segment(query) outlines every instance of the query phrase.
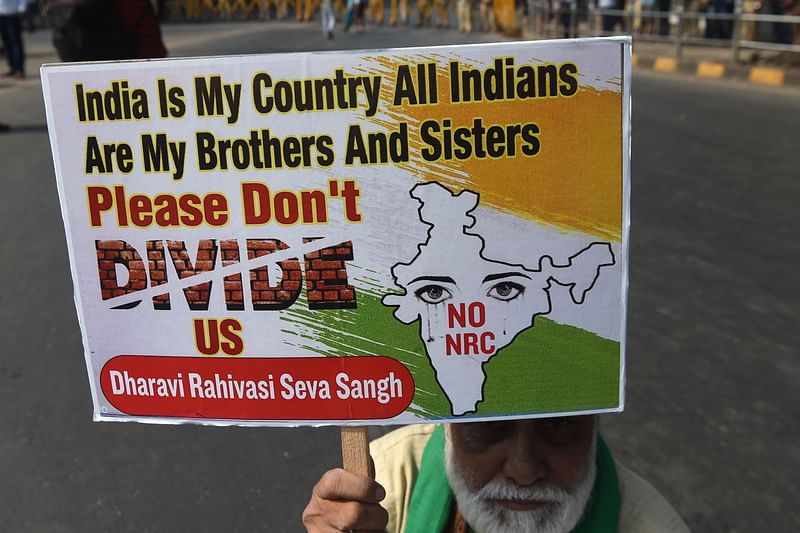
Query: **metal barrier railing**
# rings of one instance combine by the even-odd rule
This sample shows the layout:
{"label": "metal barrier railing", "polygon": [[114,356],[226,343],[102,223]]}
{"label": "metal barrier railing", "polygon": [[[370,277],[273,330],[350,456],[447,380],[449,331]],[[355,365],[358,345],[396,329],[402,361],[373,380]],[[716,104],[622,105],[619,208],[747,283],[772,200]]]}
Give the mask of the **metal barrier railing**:
{"label": "metal barrier railing", "polygon": [[559,0],[528,0],[528,27],[534,34],[546,37],[576,37],[610,35],[622,33],[634,35],[637,39],[669,43],[673,43],[673,55],[680,59],[685,45],[700,45],[730,48],[732,60],[738,63],[741,49],[796,53],[800,55],[800,15],[745,13],[742,8],[742,0],[734,0],[731,12],[701,11],[687,11],[683,0],[674,0],[669,10],[641,9],[641,4],[623,9],[599,8],[594,0],[590,4],[579,5],[579,0],[563,0],[555,6],[549,2]]}

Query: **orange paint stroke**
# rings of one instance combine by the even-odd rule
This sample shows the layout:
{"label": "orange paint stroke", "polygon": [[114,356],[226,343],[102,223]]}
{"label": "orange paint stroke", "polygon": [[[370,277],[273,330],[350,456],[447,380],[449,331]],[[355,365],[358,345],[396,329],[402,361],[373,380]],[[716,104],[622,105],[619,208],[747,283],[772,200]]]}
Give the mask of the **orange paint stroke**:
{"label": "orange paint stroke", "polygon": [[[620,241],[622,221],[622,93],[610,90],[601,90],[584,86],[572,97],[450,104],[448,57],[432,54],[420,54],[403,58],[382,56],[364,57],[365,63],[358,70],[375,75],[382,75],[381,98],[383,112],[366,119],[388,130],[395,130],[399,122],[407,122],[409,129],[410,161],[397,166],[419,177],[420,181],[438,181],[446,185],[473,190],[481,195],[481,203],[511,214],[571,231],[585,232],[599,238]],[[426,120],[450,118],[454,127],[471,127],[474,117],[482,117],[484,126],[535,123],[540,127],[541,152],[530,158],[519,150],[521,140],[517,139],[517,155],[512,157],[427,162],[420,155],[424,145],[419,136],[420,125]],[[439,104],[393,106],[394,83],[398,64],[437,62]]]}

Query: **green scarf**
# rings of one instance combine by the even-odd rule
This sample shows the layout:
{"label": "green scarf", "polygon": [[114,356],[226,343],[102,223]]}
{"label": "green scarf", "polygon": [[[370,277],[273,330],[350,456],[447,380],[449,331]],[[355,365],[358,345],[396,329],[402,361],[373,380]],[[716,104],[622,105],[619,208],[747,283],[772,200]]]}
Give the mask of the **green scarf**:
{"label": "green scarf", "polygon": [[[446,476],[444,464],[444,431],[441,425],[432,434],[423,453],[419,474],[412,491],[405,533],[446,533],[451,518],[454,499]],[[572,533],[616,533],[618,529],[620,498],[617,476],[613,458],[602,438],[598,434],[596,459],[597,475],[593,488],[592,496],[588,504],[583,517]]]}

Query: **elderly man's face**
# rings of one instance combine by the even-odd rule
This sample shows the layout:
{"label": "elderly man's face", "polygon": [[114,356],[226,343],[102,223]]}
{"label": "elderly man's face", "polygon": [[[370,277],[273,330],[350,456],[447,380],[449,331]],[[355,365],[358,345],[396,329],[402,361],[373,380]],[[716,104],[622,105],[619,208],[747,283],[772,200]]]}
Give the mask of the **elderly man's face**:
{"label": "elderly man's face", "polygon": [[452,424],[448,426],[447,462],[448,476],[462,515],[480,533],[515,531],[526,532],[568,532],[577,524],[589,499],[595,476],[596,416],[577,416],[509,422]]}

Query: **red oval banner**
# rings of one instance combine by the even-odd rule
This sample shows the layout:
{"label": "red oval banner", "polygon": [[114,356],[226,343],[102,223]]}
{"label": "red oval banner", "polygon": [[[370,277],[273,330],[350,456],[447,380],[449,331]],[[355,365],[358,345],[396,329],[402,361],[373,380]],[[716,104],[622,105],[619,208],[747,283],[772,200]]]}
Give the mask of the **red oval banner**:
{"label": "red oval banner", "polygon": [[399,415],[408,407],[414,395],[414,381],[406,367],[394,359],[382,356],[290,358],[251,358],[120,355],[109,360],[102,369],[100,379],[102,391],[113,407],[128,415],[192,418],[257,420],[355,420],[386,419]]}

